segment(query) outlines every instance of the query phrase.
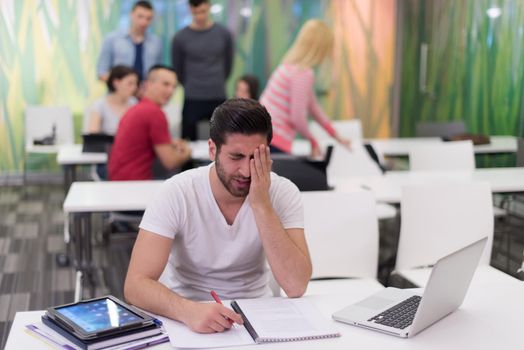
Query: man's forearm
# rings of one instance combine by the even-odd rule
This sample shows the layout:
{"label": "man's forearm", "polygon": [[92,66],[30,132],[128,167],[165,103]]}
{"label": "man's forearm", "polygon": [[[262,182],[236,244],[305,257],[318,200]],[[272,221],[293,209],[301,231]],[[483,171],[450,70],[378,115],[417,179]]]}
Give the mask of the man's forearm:
{"label": "man's forearm", "polygon": [[271,205],[253,208],[258,230],[259,230],[265,253],[274,275],[277,281],[289,297],[298,297],[302,295],[306,288],[312,272],[311,262],[307,251],[307,247],[299,247],[291,238],[282,225],[279,219]]}
{"label": "man's forearm", "polygon": [[185,313],[188,308],[191,301],[180,296],[159,282],[146,277],[133,277],[125,282],[124,292],[126,300],[132,304],[146,311],[165,317],[183,322]]}

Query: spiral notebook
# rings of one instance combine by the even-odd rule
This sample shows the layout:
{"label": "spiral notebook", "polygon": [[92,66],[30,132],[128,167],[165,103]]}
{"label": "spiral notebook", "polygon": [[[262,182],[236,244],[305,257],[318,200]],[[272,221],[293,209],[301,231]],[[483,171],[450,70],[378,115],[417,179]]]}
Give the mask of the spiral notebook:
{"label": "spiral notebook", "polygon": [[164,327],[169,335],[172,346],[178,348],[214,348],[278,342],[285,342],[340,337],[340,335],[334,328],[331,320],[322,315],[307,299],[266,298],[264,299],[244,299],[231,302],[233,310],[241,314],[244,320],[244,326],[235,325],[229,330],[221,333],[205,334],[194,333],[181,323],[163,318],[159,318],[163,321]]}

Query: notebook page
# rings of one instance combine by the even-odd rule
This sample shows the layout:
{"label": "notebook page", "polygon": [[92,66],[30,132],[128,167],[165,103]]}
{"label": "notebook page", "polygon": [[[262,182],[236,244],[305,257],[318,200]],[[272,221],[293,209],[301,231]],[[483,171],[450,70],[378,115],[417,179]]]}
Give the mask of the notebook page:
{"label": "notebook page", "polygon": [[220,333],[202,334],[191,331],[185,324],[163,317],[155,316],[163,322],[163,326],[169,336],[170,342],[173,347],[180,348],[214,348],[236,346],[254,344],[254,341],[246,330],[245,327],[234,324],[231,329]]}
{"label": "notebook page", "polygon": [[280,341],[304,339],[310,339],[335,336],[339,336],[338,332],[332,326],[329,319],[323,316],[307,299],[268,298],[266,299],[248,299],[236,301],[246,317],[250,322],[260,339],[256,341]]}

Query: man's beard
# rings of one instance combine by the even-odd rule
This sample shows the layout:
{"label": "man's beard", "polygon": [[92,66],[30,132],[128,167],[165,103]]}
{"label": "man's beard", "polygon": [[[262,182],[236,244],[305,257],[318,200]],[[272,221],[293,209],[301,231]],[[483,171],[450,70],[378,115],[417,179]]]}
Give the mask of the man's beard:
{"label": "man's beard", "polygon": [[218,154],[215,160],[215,166],[218,178],[229,193],[235,197],[246,197],[249,192],[249,186],[243,189],[241,188],[236,188],[233,183],[235,179],[245,180],[250,179],[240,176],[231,176],[227,175],[220,163]]}

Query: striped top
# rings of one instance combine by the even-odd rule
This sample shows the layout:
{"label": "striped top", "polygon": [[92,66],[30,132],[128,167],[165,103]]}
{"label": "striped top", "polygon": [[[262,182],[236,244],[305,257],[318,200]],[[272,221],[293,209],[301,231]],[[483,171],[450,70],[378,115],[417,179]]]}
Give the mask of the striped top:
{"label": "striped top", "polygon": [[264,91],[259,101],[266,107],[272,118],[273,134],[273,139],[271,144],[285,152],[291,153],[292,143],[297,133],[298,133],[311,142],[312,148],[319,145],[309,130],[308,125],[308,113],[311,113],[313,117],[331,136],[335,136],[336,132],[325,114],[318,103],[313,89],[314,83],[314,74],[312,68],[306,69],[290,64],[281,64],[272,74]]}

